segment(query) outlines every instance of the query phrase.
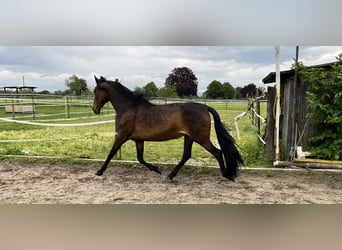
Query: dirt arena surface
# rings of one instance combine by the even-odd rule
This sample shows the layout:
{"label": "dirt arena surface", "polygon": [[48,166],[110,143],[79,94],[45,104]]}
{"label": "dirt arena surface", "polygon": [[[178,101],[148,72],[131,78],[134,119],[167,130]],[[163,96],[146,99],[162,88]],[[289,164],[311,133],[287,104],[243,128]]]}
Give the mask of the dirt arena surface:
{"label": "dirt arena surface", "polygon": [[301,204],[305,203],[326,204],[342,203],[342,172],[320,172],[305,170],[298,171],[264,170],[241,170],[238,178],[235,183],[220,177],[218,169],[214,171],[192,171],[194,167],[185,171],[186,165],[172,182],[167,179],[168,169],[163,169],[163,174],[159,175],[144,168],[129,166],[117,166],[112,162],[104,175],[99,177],[94,175],[100,164],[93,164],[89,166],[77,165],[31,163],[0,161],[0,204],[124,204],[220,204],[224,203],[235,204]]}

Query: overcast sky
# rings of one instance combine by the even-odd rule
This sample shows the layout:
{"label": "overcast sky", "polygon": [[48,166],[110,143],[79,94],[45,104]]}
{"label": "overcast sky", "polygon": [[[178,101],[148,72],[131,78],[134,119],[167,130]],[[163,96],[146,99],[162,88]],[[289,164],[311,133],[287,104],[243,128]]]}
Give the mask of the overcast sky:
{"label": "overcast sky", "polygon": [[[203,93],[211,81],[229,82],[235,87],[253,83],[260,86],[264,77],[270,72],[275,70],[275,45],[301,45],[299,57],[306,65],[320,64],[334,61],[336,56],[342,52],[342,33],[340,32],[342,0],[325,0],[323,5],[321,0],[290,0],[282,1],[260,0],[256,1],[244,0],[172,0],[127,0],[123,1],[101,0],[60,0],[56,1],[36,0],[29,1],[15,0],[2,0],[0,11],[0,45],[5,46],[0,48],[0,86],[9,85],[22,85],[24,76],[25,85],[38,86],[38,91],[45,90],[53,91],[65,89],[65,79],[74,74],[87,80],[89,87],[94,86],[94,74],[112,79],[119,78],[128,88],[142,87],[153,80],[159,88],[164,86],[165,79],[175,67],[190,67],[198,79],[198,94]],[[295,56],[295,46],[281,46],[281,70],[289,70]],[[329,45],[322,48],[315,45]]]}
{"label": "overcast sky", "polygon": [[[53,91],[65,89],[65,79],[74,74],[85,79],[90,87],[94,86],[94,73],[98,76],[102,75],[110,79],[119,78],[124,85],[132,89],[138,86],[142,87],[153,80],[159,88],[164,86],[165,79],[175,67],[190,67],[198,79],[198,90],[199,94],[203,93],[212,80],[218,80],[222,82],[230,82],[234,87],[243,86],[250,83],[254,83],[258,86],[262,86],[262,79],[270,72],[275,70],[275,46],[183,46],[76,46],[10,46],[8,47],[0,47],[0,86],[13,85],[22,85],[24,75],[25,86],[38,86],[38,91],[45,90]],[[335,57],[342,52],[342,46],[302,46],[299,50],[299,60],[303,61],[305,65],[313,65],[335,61]],[[295,57],[295,46],[282,47],[280,48],[281,60],[281,70],[289,70]]]}

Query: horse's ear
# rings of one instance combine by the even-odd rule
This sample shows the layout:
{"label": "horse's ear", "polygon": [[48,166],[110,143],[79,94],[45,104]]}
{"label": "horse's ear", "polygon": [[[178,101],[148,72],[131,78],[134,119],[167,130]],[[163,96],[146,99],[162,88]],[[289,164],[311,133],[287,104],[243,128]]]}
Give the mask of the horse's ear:
{"label": "horse's ear", "polygon": [[94,76],[97,86],[99,84],[99,80],[96,76],[95,74]]}
{"label": "horse's ear", "polygon": [[107,81],[106,78],[105,78],[102,76],[101,75],[99,80],[94,74],[94,77],[97,85],[99,85],[103,82],[106,82]]}

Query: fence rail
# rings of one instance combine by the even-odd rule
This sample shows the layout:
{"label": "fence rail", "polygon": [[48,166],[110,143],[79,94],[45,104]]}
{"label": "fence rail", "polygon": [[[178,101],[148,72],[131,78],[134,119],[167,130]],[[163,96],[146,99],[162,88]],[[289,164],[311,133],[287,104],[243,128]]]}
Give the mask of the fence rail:
{"label": "fence rail", "polygon": [[[8,107],[7,113],[11,115],[13,119],[18,117],[22,118],[24,117],[23,113],[32,113],[31,116],[34,121],[38,113],[45,113],[42,115],[49,115],[53,116],[53,114],[47,114],[44,112],[44,108],[48,108],[55,107],[58,113],[64,113],[65,118],[71,118],[71,115],[76,113],[75,109],[76,107],[77,112],[92,113],[91,109],[94,97],[92,95],[79,97],[80,96],[71,96],[49,95],[34,93],[22,93],[18,94],[9,92],[7,93],[0,93],[0,114],[2,113],[2,109]],[[192,99],[170,98],[151,98],[150,101],[156,104],[167,104],[192,101],[209,105],[220,103],[226,105],[226,110],[232,104],[247,103],[248,99],[202,99],[196,98]],[[28,111],[21,110],[14,108],[18,106],[22,106],[33,107]],[[107,107],[106,112],[110,112],[111,107]]]}
{"label": "fence rail", "polygon": [[[21,119],[30,119],[34,120],[38,117],[49,116],[56,116],[63,115],[67,119],[72,117],[70,116],[77,116],[77,113],[87,113],[92,114],[91,108],[93,100],[93,96],[85,96],[81,97],[73,96],[67,96],[47,95],[35,93],[23,93],[8,92],[4,93],[0,93],[0,116],[5,116],[2,118],[8,118],[9,115],[14,119],[20,118]],[[27,113],[31,113],[28,117]],[[2,113],[3,109],[6,112]]]}
{"label": "fence rail", "polygon": [[237,133],[238,138],[240,141],[240,132],[238,126],[238,121],[247,115],[249,115],[250,120],[252,124],[256,129],[256,134],[261,143],[265,144],[266,146],[266,143],[264,139],[265,138],[265,134],[261,134],[261,121],[264,125],[266,123],[266,119],[261,116],[260,107],[260,103],[263,102],[267,102],[264,100],[265,96],[261,96],[254,99],[249,99],[248,104],[247,110],[243,112],[235,117],[234,118],[234,123]]}
{"label": "fence rail", "polygon": [[[17,101],[21,104],[30,105],[35,104],[35,114],[23,113],[5,113],[5,105],[12,105],[12,96],[0,94],[0,127],[3,127],[5,131],[0,138],[0,143],[7,143],[0,151],[0,155],[8,154],[29,155],[68,155],[86,157],[99,157],[98,155],[107,154],[107,148],[113,139],[113,125],[115,112],[109,103],[105,105],[100,115],[95,115],[92,110],[93,96],[81,97],[70,97],[47,95],[34,95],[33,100],[31,95],[23,95],[17,100],[17,96],[13,95],[13,102]],[[222,120],[229,126],[232,121],[233,116],[242,111],[248,104],[248,100],[244,99],[236,100],[187,99],[173,98],[154,98],[149,101],[156,104],[167,104],[179,102],[196,102],[214,106],[220,114]],[[166,142],[164,145],[149,143],[147,148],[152,152],[150,157],[154,160],[155,155],[161,155],[167,162],[178,163],[178,150],[183,147],[181,142],[177,141],[171,142]],[[213,163],[216,164],[216,160],[207,155],[202,156],[202,149],[198,149],[194,145],[194,162],[205,165]],[[135,158],[135,152],[132,151],[132,147],[129,143],[126,148],[123,148],[123,156],[117,155],[119,160],[122,156],[125,160]],[[216,136],[213,132],[213,141],[215,144]],[[55,144],[59,151],[54,150]],[[16,129],[20,130],[17,135]],[[197,149],[200,153],[196,155]],[[75,145],[75,150],[71,145]],[[168,152],[164,157],[164,152]],[[107,126],[103,123],[109,123]],[[25,152],[21,150],[30,150]],[[101,129],[97,130],[96,126]],[[252,131],[247,133],[253,133],[253,128]],[[64,149],[70,147],[69,150]]]}

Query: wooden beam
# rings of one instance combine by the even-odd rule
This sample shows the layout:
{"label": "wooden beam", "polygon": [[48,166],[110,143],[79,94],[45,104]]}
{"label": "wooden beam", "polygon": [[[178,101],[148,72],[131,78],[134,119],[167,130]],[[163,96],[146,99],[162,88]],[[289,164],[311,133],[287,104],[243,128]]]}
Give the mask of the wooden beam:
{"label": "wooden beam", "polygon": [[272,164],[274,160],[275,150],[274,129],[275,124],[274,109],[276,95],[276,91],[274,87],[268,87],[267,94],[267,108],[266,129],[266,134],[265,138],[266,144],[266,161],[270,164]]}
{"label": "wooden beam", "polygon": [[279,143],[280,119],[281,110],[280,103],[280,56],[280,47],[276,45],[275,50],[276,72],[276,108],[275,127],[275,140],[276,144],[275,155],[275,160],[280,160],[280,141]]}
{"label": "wooden beam", "polygon": [[342,170],[342,164],[336,164],[318,163],[311,163],[305,162],[298,163],[300,162],[279,161],[275,161],[274,164],[274,166],[286,166],[290,167],[292,166],[304,168],[319,169],[331,169]]}

